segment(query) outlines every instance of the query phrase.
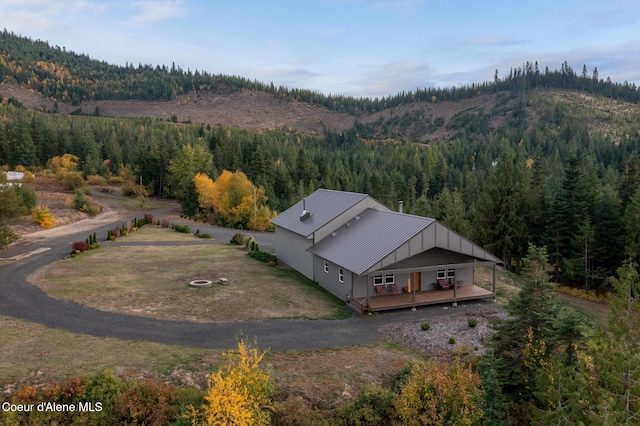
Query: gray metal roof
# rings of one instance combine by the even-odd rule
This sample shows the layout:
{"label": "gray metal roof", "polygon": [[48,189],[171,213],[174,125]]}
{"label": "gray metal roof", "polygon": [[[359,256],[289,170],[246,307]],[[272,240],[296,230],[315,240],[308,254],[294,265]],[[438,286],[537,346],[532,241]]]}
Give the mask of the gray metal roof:
{"label": "gray metal roof", "polygon": [[300,201],[276,217],[271,222],[275,225],[307,237],[351,207],[369,196],[366,194],[329,190],[323,189],[319,189],[305,198],[305,204],[306,210],[311,214],[303,221],[299,220],[303,210],[303,200]]}
{"label": "gray metal roof", "polygon": [[311,247],[309,251],[346,269],[360,275],[366,271],[434,222],[435,219],[388,211],[382,211],[368,208],[346,225],[341,227],[332,234]]}

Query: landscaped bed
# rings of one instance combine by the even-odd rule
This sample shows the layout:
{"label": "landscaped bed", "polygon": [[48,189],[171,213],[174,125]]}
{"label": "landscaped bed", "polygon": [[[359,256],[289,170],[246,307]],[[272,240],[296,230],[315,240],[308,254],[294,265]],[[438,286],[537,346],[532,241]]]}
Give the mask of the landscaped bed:
{"label": "landscaped bed", "polygon": [[[204,243],[195,245],[180,245],[186,236],[148,224],[133,235],[131,239],[125,237],[116,241],[126,244],[113,247],[106,243],[100,249],[87,251],[79,256],[55,263],[31,275],[30,280],[54,297],[72,301],[104,310],[159,318],[198,321],[228,321],[270,318],[309,318],[338,319],[350,316],[344,304],[309,281],[289,271],[282,270],[250,258],[245,249],[223,244],[216,244],[190,237],[190,241]],[[212,280],[215,284],[208,288],[191,288],[188,283],[194,280]],[[175,237],[176,245],[167,245],[167,235]],[[219,284],[220,278],[227,278],[228,284]],[[136,245],[126,246],[127,241],[136,241]],[[150,244],[139,245],[141,240]],[[153,235],[161,236],[154,240]],[[153,245],[161,240],[161,244]]]}

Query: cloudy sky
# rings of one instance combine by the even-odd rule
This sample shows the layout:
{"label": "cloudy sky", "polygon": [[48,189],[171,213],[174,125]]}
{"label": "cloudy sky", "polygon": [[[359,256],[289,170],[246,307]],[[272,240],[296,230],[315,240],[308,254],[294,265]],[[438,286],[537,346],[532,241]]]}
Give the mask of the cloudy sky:
{"label": "cloudy sky", "polygon": [[496,69],[502,78],[513,67],[537,60],[541,68],[559,69],[565,59],[579,74],[585,64],[590,72],[597,66],[601,78],[611,77],[612,81],[640,83],[640,0],[258,0],[0,0],[0,25],[10,31],[115,64],[175,65],[187,69],[241,76],[278,85],[316,90],[326,94],[378,97],[422,87],[450,87],[492,80]]}

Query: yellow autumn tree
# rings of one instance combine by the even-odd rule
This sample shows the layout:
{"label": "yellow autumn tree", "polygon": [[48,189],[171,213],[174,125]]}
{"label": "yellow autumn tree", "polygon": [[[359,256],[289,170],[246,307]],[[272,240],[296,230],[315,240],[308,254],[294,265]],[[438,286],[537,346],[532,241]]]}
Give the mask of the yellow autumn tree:
{"label": "yellow autumn tree", "polygon": [[477,424],[483,414],[478,405],[478,400],[482,393],[480,376],[469,367],[465,365],[457,358],[453,363],[419,362],[414,363],[409,376],[401,389],[400,396],[396,399],[395,408],[400,424],[409,426],[430,425],[470,425]]}
{"label": "yellow autumn tree", "polygon": [[70,154],[65,154],[61,156],[56,156],[50,159],[47,163],[47,168],[51,170],[54,174],[60,172],[76,171],[78,167],[79,158],[77,156]]}
{"label": "yellow autumn tree", "polygon": [[248,229],[266,230],[270,225],[269,221],[276,215],[265,204],[267,199],[262,188],[256,188],[242,171],[231,172],[225,169],[215,182],[202,173],[195,176],[194,182],[198,196],[198,201],[201,208],[213,213],[215,222],[228,227],[240,227]]}
{"label": "yellow autumn tree", "polygon": [[271,398],[275,391],[275,386],[269,374],[259,366],[264,356],[258,349],[250,346],[242,339],[238,344],[237,350],[226,351],[225,355],[226,363],[221,369],[210,376],[208,382],[208,391],[205,397],[205,403],[198,409],[190,405],[187,417],[194,425],[220,425],[253,426],[270,425],[274,405]]}

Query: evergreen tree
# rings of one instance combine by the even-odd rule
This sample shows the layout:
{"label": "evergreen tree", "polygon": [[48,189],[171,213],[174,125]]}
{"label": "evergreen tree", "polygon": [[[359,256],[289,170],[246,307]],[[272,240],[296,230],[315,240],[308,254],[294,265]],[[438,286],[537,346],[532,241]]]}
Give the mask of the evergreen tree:
{"label": "evergreen tree", "polygon": [[21,165],[26,166],[34,166],[40,164],[36,155],[36,148],[30,133],[28,120],[25,114],[19,114],[13,123],[11,123],[9,134],[9,144],[10,154],[9,163],[13,166]]}
{"label": "evergreen tree", "polygon": [[523,287],[516,297],[508,302],[507,308],[512,318],[499,323],[489,345],[496,360],[496,369],[504,394],[509,400],[508,410],[511,421],[520,424],[529,424],[531,414],[541,407],[545,407],[545,399],[538,394],[539,378],[548,376],[550,362],[560,358],[565,365],[576,365],[576,344],[582,340],[583,336],[582,320],[560,308],[555,298],[553,287],[546,272],[548,257],[546,249],[530,245],[527,257],[524,260]]}
{"label": "evergreen tree", "polygon": [[629,201],[625,210],[623,221],[624,221],[624,227],[627,238],[626,239],[626,250],[627,254],[636,264],[640,264],[640,188],[638,188],[635,193]]}
{"label": "evergreen tree", "polygon": [[581,227],[588,216],[587,194],[584,176],[580,161],[574,158],[569,160],[562,185],[551,205],[550,222],[548,240],[552,249],[551,256],[555,269],[556,279],[569,283],[583,282],[584,277],[584,265],[582,261],[584,257],[584,239]]}
{"label": "evergreen tree", "polygon": [[591,424],[618,425],[636,425],[640,420],[640,305],[638,299],[640,292],[640,280],[637,265],[631,261],[627,261],[618,271],[619,278],[612,280],[615,292],[611,299],[608,326],[596,337],[593,353],[593,373],[595,381],[591,386],[597,387],[591,402],[595,408],[591,419]]}
{"label": "evergreen tree", "polygon": [[624,166],[623,172],[620,178],[618,189],[623,208],[625,208],[637,189],[640,188],[640,156],[636,153],[628,158]]}
{"label": "evergreen tree", "polygon": [[525,253],[528,237],[526,233],[525,212],[526,200],[524,196],[526,189],[524,166],[516,162],[515,152],[511,148],[507,147],[499,158],[496,165],[489,175],[484,184],[476,205],[475,219],[478,242],[504,260],[508,269],[518,268],[519,261]]}

